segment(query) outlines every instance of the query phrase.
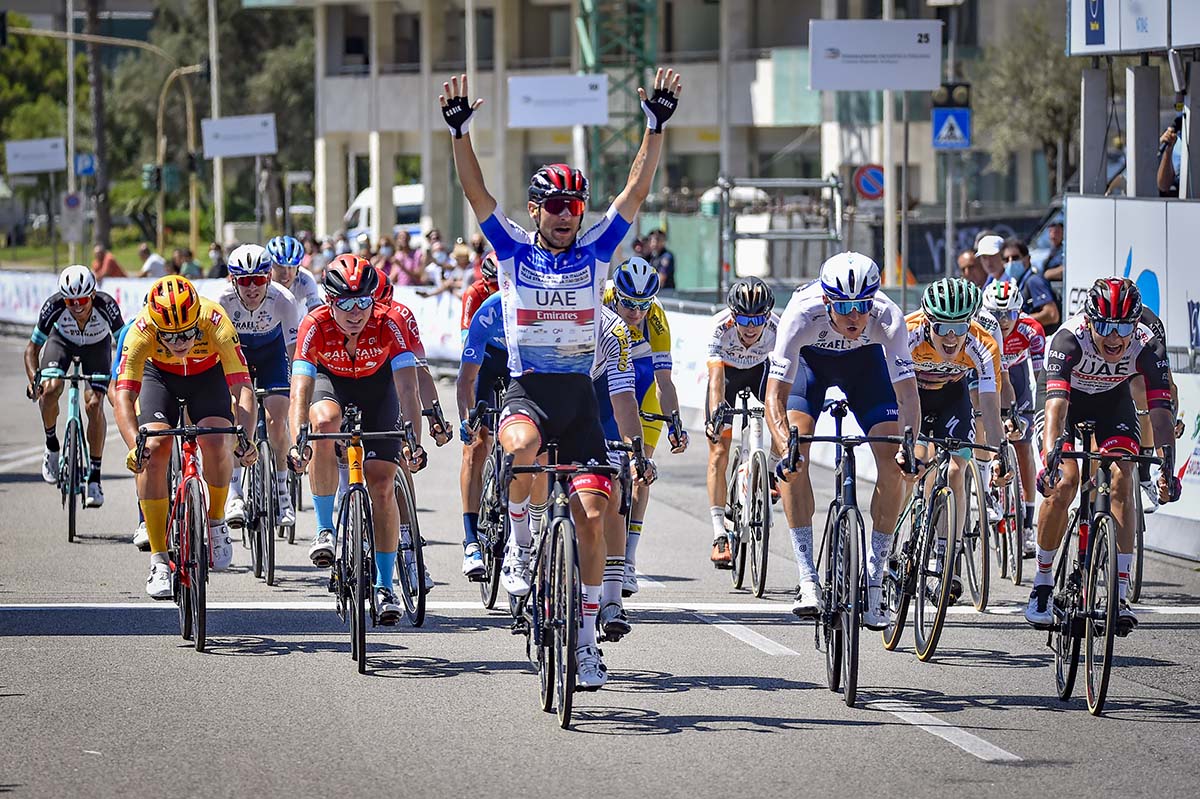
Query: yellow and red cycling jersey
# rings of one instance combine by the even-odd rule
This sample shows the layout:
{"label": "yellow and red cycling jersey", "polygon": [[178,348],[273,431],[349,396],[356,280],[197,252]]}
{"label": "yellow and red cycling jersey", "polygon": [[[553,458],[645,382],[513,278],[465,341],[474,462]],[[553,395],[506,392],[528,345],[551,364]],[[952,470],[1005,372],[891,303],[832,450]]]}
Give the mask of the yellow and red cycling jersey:
{"label": "yellow and red cycling jersey", "polygon": [[221,305],[206,298],[201,298],[198,326],[200,333],[192,349],[183,357],[176,356],[158,339],[157,330],[150,318],[147,309],[143,308],[130,327],[124,339],[117,372],[117,389],[140,392],[145,365],[148,361],[162,371],[183,376],[199,374],[220,363],[229,386],[250,382],[249,373],[236,330]]}

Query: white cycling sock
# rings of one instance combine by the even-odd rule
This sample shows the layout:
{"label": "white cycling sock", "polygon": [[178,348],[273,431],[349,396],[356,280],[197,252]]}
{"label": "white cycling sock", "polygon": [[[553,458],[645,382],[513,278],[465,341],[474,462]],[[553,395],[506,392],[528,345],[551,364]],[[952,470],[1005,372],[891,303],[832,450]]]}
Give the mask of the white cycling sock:
{"label": "white cycling sock", "polygon": [[1052,586],[1054,582],[1053,566],[1056,553],[1056,549],[1045,549],[1038,545],[1036,549],[1037,559],[1037,570],[1035,575],[1033,584],[1035,587],[1044,585]]}
{"label": "white cycling sock", "polygon": [[511,520],[511,538],[518,546],[528,548],[531,544],[532,538],[530,530],[529,517],[529,504],[528,500],[518,503],[508,502],[508,510]]}
{"label": "white cycling sock", "polygon": [[232,472],[230,482],[229,489],[230,495],[241,499],[243,498],[242,481],[244,468],[241,466],[235,466]]}
{"label": "white cycling sock", "polygon": [[621,556],[607,555],[603,576],[601,606],[614,602],[620,605],[622,601],[622,589],[624,574],[625,559]]}
{"label": "white cycling sock", "polygon": [[1118,582],[1119,588],[1119,599],[1123,601],[1127,599],[1127,593],[1129,585],[1130,569],[1132,563],[1133,555],[1131,554],[1117,553]]}
{"label": "white cycling sock", "polygon": [[877,586],[881,585],[887,557],[892,543],[892,535],[878,530],[873,530],[871,534],[870,545],[867,555],[867,566],[868,582],[870,586]]}
{"label": "white cycling sock", "polygon": [[583,584],[582,589],[582,606],[581,623],[577,646],[580,647],[597,645],[596,634],[596,626],[600,605],[602,590],[601,586]]}
{"label": "white cycling sock", "polygon": [[640,540],[642,529],[642,521],[630,520],[628,527],[627,534],[625,557],[625,562],[630,566],[635,566],[637,550]]}
{"label": "white cycling sock", "polygon": [[813,530],[811,526],[792,527],[790,530],[798,573],[800,582],[816,579],[815,568],[813,561]]}
{"label": "white cycling sock", "polygon": [[727,534],[725,526],[725,511],[724,507],[718,506],[711,506],[710,509],[714,533],[714,540],[726,538]]}

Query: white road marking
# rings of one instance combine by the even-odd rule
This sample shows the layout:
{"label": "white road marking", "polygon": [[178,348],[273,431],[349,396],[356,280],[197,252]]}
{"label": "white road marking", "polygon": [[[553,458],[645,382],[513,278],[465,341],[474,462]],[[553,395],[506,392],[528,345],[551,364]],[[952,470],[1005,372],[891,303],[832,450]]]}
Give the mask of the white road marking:
{"label": "white road marking", "polygon": [[718,615],[708,615],[700,613],[693,613],[696,617],[714,626],[731,636],[769,655],[778,656],[800,656],[797,652],[771,639],[766,637],[743,625],[735,623]]}
{"label": "white road marking", "polygon": [[1019,762],[1023,759],[967,731],[953,725],[929,713],[901,702],[889,701],[870,702],[869,707],[887,712],[903,721],[950,743],[979,759],[988,762]]}
{"label": "white road marking", "polygon": [[654,579],[640,570],[636,570],[637,577],[639,582],[639,587],[660,588],[658,589],[665,588],[664,584]]}
{"label": "white road marking", "polygon": [[[43,447],[36,447],[29,450],[24,450],[17,453],[9,453],[4,456],[0,456],[0,473],[15,471],[26,465],[40,462],[43,455]],[[105,439],[106,443],[116,440],[120,433],[115,430],[110,430]]]}
{"label": "white road marking", "polygon": [[40,454],[42,451],[42,445],[36,447],[24,448],[0,455],[0,462],[3,462],[20,458],[27,457],[32,454]]}

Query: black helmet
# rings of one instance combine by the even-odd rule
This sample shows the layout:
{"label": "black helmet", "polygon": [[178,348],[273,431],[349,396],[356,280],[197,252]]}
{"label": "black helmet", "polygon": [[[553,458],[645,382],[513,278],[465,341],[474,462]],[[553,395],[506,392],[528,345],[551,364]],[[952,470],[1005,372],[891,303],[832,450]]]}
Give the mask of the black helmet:
{"label": "black helmet", "polygon": [[480,266],[481,275],[485,281],[497,281],[498,263],[497,257],[494,251],[490,251],[485,256]]}
{"label": "black helmet", "polygon": [[558,163],[543,166],[532,176],[528,191],[529,200],[539,203],[550,197],[561,196],[579,199],[586,202],[589,198],[589,183],[580,170],[572,168],[566,164]]}
{"label": "black helmet", "polygon": [[758,277],[748,277],[740,279],[731,285],[727,294],[727,304],[730,310],[736,315],[756,316],[769,314],[773,309],[775,301],[774,295],[766,283]]}
{"label": "black helmet", "polygon": [[1084,314],[1090,321],[1104,321],[1127,322],[1139,320],[1142,312],[1142,303],[1140,291],[1132,280],[1111,277],[1097,279],[1089,290],[1084,307]]}

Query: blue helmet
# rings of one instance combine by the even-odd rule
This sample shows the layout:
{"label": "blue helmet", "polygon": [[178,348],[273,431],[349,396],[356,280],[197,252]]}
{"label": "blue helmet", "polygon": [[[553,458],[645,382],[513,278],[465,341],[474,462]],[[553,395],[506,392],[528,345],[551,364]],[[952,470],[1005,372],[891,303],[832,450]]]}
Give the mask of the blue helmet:
{"label": "blue helmet", "polygon": [[654,298],[658,292],[661,285],[656,271],[645,259],[634,256],[623,262],[614,273],[613,278],[614,287],[617,293],[629,299],[642,301]]}
{"label": "blue helmet", "polygon": [[228,259],[228,272],[233,277],[270,274],[271,260],[264,248],[255,244],[246,244],[238,247],[231,253]]}
{"label": "blue helmet", "polygon": [[281,266],[296,267],[300,265],[305,254],[302,244],[292,236],[277,236],[268,242],[266,249],[272,261]]}

